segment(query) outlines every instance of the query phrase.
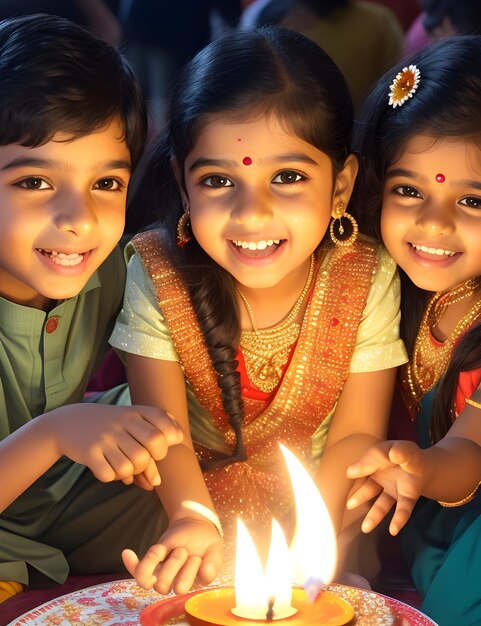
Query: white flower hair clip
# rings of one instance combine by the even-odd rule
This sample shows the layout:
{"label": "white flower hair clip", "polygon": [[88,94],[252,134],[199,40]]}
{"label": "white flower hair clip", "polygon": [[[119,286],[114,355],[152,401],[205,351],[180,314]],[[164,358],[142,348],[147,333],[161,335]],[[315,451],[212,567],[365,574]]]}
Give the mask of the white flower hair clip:
{"label": "white flower hair clip", "polygon": [[403,68],[396,76],[389,89],[389,100],[388,104],[394,108],[400,106],[413,96],[417,89],[419,84],[421,75],[419,69],[414,65],[410,65]]}

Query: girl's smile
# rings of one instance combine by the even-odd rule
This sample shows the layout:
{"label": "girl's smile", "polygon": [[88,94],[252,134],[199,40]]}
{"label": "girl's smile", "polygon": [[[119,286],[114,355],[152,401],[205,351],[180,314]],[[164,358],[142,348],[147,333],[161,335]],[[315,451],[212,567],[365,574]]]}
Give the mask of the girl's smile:
{"label": "girl's smile", "polygon": [[234,246],[234,252],[243,262],[248,264],[252,262],[259,265],[262,264],[262,260],[271,261],[274,257],[274,255],[279,254],[286,240],[272,239],[267,240],[253,241],[245,241],[237,240],[231,242]]}
{"label": "girl's smile", "polygon": [[[481,250],[479,243],[481,236],[481,152],[475,144],[457,138],[437,139],[426,136],[416,136],[409,141],[401,158],[388,170],[385,183],[381,224],[383,239],[391,255],[418,287],[431,291],[450,290],[481,273]],[[442,180],[439,173],[442,166]]]}
{"label": "girl's smile", "polygon": [[[324,237],[339,194],[338,188],[343,187],[344,201],[348,200],[347,184],[337,182],[347,173],[334,177],[331,158],[310,144],[287,131],[275,118],[238,122],[223,118],[215,118],[203,127],[194,148],[185,161],[185,183],[193,233],[201,246],[214,260],[234,277],[244,291],[282,287],[295,294],[304,284],[310,256]],[[357,163],[348,178],[353,180],[357,169]]]}

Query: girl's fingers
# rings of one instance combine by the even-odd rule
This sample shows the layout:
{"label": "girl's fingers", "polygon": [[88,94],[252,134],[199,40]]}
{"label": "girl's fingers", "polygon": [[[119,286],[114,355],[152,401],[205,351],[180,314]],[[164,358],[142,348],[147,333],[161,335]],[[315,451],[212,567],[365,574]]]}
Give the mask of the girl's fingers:
{"label": "girl's fingers", "polygon": [[224,558],[224,553],[223,546],[218,547],[220,548],[213,549],[206,554],[202,560],[198,573],[198,578],[202,584],[207,585],[215,579],[222,566]]}
{"label": "girl's fingers", "polygon": [[362,478],[374,473],[377,471],[391,468],[393,464],[390,458],[390,452],[391,442],[384,442],[381,444],[375,445],[364,454],[361,459],[347,468],[347,478]]}
{"label": "girl's fingers", "polygon": [[163,562],[156,568],[155,573],[157,581],[154,585],[155,590],[162,594],[166,594],[171,590],[174,580],[181,569],[187,561],[189,555],[187,549],[183,548],[175,548],[166,557],[158,560]]}
{"label": "girl's fingers", "polygon": [[392,508],[395,502],[393,498],[384,492],[383,492],[375,501],[362,523],[361,528],[362,532],[367,533],[371,532],[384,518]]}
{"label": "girl's fingers", "polygon": [[152,587],[157,590],[157,573],[162,566],[162,563],[166,557],[167,551],[166,547],[162,544],[155,544],[157,545],[151,546],[143,558],[139,561],[135,571],[135,578],[140,587],[147,589],[151,589]]}
{"label": "girl's fingers", "polygon": [[393,464],[398,465],[409,474],[418,475],[422,474],[424,470],[424,457],[422,452],[418,445],[411,441],[404,440],[400,440],[393,443],[391,450],[389,452],[389,457]]}
{"label": "girl's fingers", "polygon": [[124,549],[121,554],[122,560],[128,572],[135,578],[135,571],[139,563],[139,559],[134,551],[129,549]]}
{"label": "girl's fingers", "polygon": [[176,594],[183,594],[188,592],[191,588],[197,576],[199,568],[202,563],[202,558],[199,556],[189,556],[174,580],[173,589]]}
{"label": "girl's fingers", "polygon": [[398,534],[400,530],[404,527],[410,516],[415,505],[416,500],[412,500],[407,498],[400,498],[396,506],[395,512],[390,524],[389,529],[390,534],[394,536]]}
{"label": "girl's fingers", "polygon": [[364,483],[347,501],[346,506],[349,510],[353,509],[361,505],[366,503],[379,494],[381,488],[378,483],[372,480],[367,479]]}
{"label": "girl's fingers", "polygon": [[347,467],[346,473],[347,477],[351,479],[362,478],[367,476],[375,472],[377,468],[374,464],[367,461],[363,457],[361,460]]}

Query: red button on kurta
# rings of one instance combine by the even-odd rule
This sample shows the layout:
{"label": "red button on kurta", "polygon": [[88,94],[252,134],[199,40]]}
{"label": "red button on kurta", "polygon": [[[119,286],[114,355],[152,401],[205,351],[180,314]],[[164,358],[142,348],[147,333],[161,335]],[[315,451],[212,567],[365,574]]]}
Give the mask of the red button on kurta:
{"label": "red button on kurta", "polygon": [[59,322],[59,318],[55,316],[53,316],[48,319],[45,326],[45,329],[48,334],[52,333],[57,329]]}

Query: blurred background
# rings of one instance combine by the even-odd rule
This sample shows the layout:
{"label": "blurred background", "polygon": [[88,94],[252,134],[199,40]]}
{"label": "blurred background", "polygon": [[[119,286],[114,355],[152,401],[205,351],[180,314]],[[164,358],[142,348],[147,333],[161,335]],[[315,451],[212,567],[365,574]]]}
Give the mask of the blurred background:
{"label": "blurred background", "polygon": [[345,74],[356,108],[378,77],[395,62],[443,37],[467,34],[481,34],[481,0],[147,0],[0,0],[0,19],[21,14],[42,12],[58,14],[80,23],[122,50],[132,63],[142,82],[148,98],[151,118],[151,133],[155,134],[163,125],[169,83],[181,65],[207,43],[229,29],[268,24],[275,24],[301,32],[324,48]]}

